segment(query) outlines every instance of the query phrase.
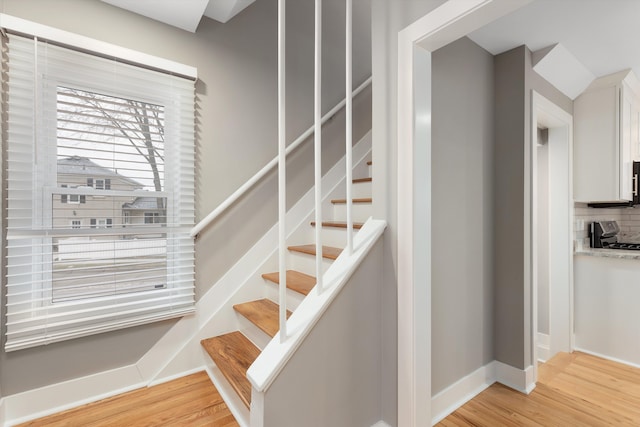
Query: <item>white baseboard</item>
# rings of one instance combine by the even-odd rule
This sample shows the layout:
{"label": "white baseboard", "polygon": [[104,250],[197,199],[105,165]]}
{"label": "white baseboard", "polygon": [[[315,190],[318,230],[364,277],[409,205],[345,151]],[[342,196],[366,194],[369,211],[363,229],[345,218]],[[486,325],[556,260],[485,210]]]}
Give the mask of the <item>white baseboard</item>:
{"label": "white baseboard", "polygon": [[436,395],[432,397],[431,403],[432,425],[436,424],[491,385],[496,381],[495,362],[491,362],[461,379]]}
{"label": "white baseboard", "polygon": [[500,383],[525,394],[529,394],[535,387],[533,365],[525,370],[518,369],[498,361],[492,361],[463,378],[431,398],[432,426],[441,421],[460,407],[472,399],[484,390],[496,382]]}
{"label": "white baseboard", "polygon": [[625,360],[606,355],[588,350],[580,348],[574,348],[574,351],[577,351],[594,356],[607,360],[615,362],[636,368],[640,368],[640,364],[635,363]]}
{"label": "white baseboard", "polygon": [[550,357],[550,337],[548,334],[538,333],[537,336],[537,358],[539,362],[546,362]]}
{"label": "white baseboard", "polygon": [[498,361],[494,361],[496,376],[496,381],[508,387],[526,394],[530,394],[535,387],[534,374],[534,367],[530,365],[527,369],[523,370],[516,368]]}
{"label": "white baseboard", "polygon": [[82,405],[140,388],[146,385],[134,364],[124,367],[87,376],[13,395],[6,396],[2,399],[3,409],[0,409],[0,416],[4,410],[4,424],[0,424],[8,427],[66,410]]}
{"label": "white baseboard", "polygon": [[390,425],[383,421],[380,421],[375,424],[370,427],[391,427]]}

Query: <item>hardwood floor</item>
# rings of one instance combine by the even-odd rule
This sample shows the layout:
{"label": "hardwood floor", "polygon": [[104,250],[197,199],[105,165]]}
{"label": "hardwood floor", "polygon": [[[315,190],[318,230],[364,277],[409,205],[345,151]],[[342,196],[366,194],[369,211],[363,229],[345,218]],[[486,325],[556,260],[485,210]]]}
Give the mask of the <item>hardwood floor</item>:
{"label": "hardwood floor", "polygon": [[205,372],[201,372],[156,386],[137,390],[56,414],[20,425],[21,426],[44,426],[48,427],[75,426],[89,427],[116,426],[138,427],[147,426],[193,426],[238,427],[237,423]]}
{"label": "hardwood floor", "polygon": [[[528,397],[499,384],[494,384],[439,423],[439,427],[464,426],[492,427],[501,426],[640,426],[640,369],[635,368],[576,352],[571,354],[562,353],[540,366],[538,386]],[[27,423],[21,426],[80,426],[84,427],[113,426],[137,427],[142,426],[202,426],[225,427],[239,426],[206,374],[202,372],[154,387],[137,390]]]}
{"label": "hardwood floor", "polygon": [[494,384],[438,424],[442,427],[461,426],[612,426],[640,426],[640,369],[605,360],[579,352],[569,354],[563,352],[539,367],[539,377],[536,389],[528,396],[512,390],[499,384]]}

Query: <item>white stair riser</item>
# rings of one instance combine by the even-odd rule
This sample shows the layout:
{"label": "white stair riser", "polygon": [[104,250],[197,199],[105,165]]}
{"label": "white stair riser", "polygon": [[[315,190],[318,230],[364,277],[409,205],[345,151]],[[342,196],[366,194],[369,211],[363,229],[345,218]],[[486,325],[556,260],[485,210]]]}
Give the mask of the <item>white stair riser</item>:
{"label": "white stair riser", "polygon": [[262,351],[270,341],[271,337],[267,334],[261,330],[254,324],[242,315],[236,312],[237,320],[239,325],[238,330],[243,334],[254,344]]}
{"label": "white stair riser", "polygon": [[[329,246],[333,247],[342,248],[346,247],[347,243],[347,232],[346,228],[329,227],[325,226],[322,229],[322,244],[325,246]],[[310,238],[310,241],[315,241],[315,234]],[[357,234],[357,229],[354,229],[354,236],[356,232]],[[315,227],[313,227],[313,232],[315,233]]]}
{"label": "white stair riser", "polygon": [[206,366],[206,370],[209,377],[222,397],[225,403],[232,413],[238,424],[242,427],[248,427],[250,422],[250,413],[236,392],[220,370],[215,364],[206,352],[202,350]]}
{"label": "white stair riser", "polygon": [[[371,203],[354,203],[352,210],[352,217],[355,222],[365,222],[371,215],[372,208]],[[333,216],[334,220],[339,221],[346,221],[347,217],[347,204],[334,204],[333,211]]]}
{"label": "white stair riser", "polygon": [[352,198],[360,198],[371,197],[372,193],[372,182],[362,182],[360,183],[354,183],[352,187]]}
{"label": "white stair riser", "polygon": [[368,177],[372,177],[372,165],[368,165],[367,167],[368,173]]}
{"label": "white stair riser", "polygon": [[[293,311],[297,308],[304,298],[304,295],[290,289],[287,289],[287,309]],[[266,282],[265,286],[267,290],[266,297],[273,301],[278,301],[279,297],[279,284],[274,283],[270,281],[264,281]]]}
{"label": "white stair riser", "polygon": [[[288,268],[294,270],[304,273],[309,275],[316,276],[315,256],[306,254],[300,253],[291,252],[289,258]],[[329,267],[334,261],[323,258],[323,274]]]}

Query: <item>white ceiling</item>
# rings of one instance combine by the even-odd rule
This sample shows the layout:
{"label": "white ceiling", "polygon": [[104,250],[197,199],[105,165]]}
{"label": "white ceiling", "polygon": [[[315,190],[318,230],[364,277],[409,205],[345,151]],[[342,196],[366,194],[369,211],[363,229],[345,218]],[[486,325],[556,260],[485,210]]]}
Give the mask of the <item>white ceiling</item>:
{"label": "white ceiling", "polygon": [[203,16],[225,23],[256,0],[101,0],[110,4],[170,25],[192,32],[195,32],[200,21]]}
{"label": "white ceiling", "polygon": [[632,67],[636,75],[640,76],[640,0],[536,0],[528,5],[470,34],[470,38],[494,55],[524,44],[534,51],[559,43],[578,59],[592,73],[598,77]]}
{"label": "white ceiling", "polygon": [[[528,5],[470,34],[470,38],[494,55],[524,44],[534,51],[559,43],[593,74],[598,77],[631,67],[640,77],[640,0],[535,0]],[[203,15],[225,23],[256,0],[101,0],[108,3],[194,33]]]}

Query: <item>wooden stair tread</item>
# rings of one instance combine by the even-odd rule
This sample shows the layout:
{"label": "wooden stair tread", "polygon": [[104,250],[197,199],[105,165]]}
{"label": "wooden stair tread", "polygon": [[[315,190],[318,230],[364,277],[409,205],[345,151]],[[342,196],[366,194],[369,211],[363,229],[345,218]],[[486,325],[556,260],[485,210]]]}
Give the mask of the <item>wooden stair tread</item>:
{"label": "wooden stair tread", "polygon": [[[308,295],[316,283],[316,278],[312,276],[293,270],[286,270],[286,282],[287,288],[304,295]],[[279,272],[275,272],[271,273],[262,274],[263,278],[279,285]]]}
{"label": "wooden stair tread", "polygon": [[[309,245],[288,246],[288,250],[303,253],[316,256],[316,244],[307,244]],[[327,246],[323,246],[323,258],[335,260],[339,256],[343,249]]]}
{"label": "wooden stair tread", "polygon": [[237,393],[245,405],[250,408],[252,386],[246,376],[247,370],[259,355],[261,351],[239,331],[226,334],[202,340],[201,344],[206,351]]}
{"label": "wooden stair tread", "polygon": [[[322,224],[323,227],[345,228],[347,228],[347,224],[346,222],[338,221],[323,221]],[[363,223],[354,222],[353,227],[354,229],[358,229],[362,228],[363,224]],[[313,226],[317,225],[315,221],[314,220],[311,224]]]}
{"label": "wooden stair tread", "polygon": [[[372,198],[356,198],[352,199],[353,204],[359,204],[372,203]],[[334,199],[330,201],[333,204],[346,204],[347,200],[348,199]]]}
{"label": "wooden stair tread", "polygon": [[[233,307],[235,311],[242,315],[271,337],[273,337],[279,332],[279,305],[267,299],[258,300],[234,305]],[[287,310],[287,318],[291,315],[291,311]]]}
{"label": "wooden stair tread", "polygon": [[370,165],[368,166],[372,165],[372,161],[367,161],[367,165]]}
{"label": "wooden stair tread", "polygon": [[353,179],[352,183],[359,183],[372,182],[372,178],[370,177],[366,177],[368,178],[361,178]]}

